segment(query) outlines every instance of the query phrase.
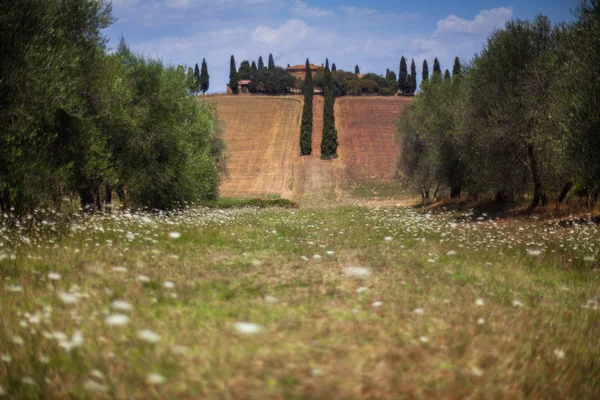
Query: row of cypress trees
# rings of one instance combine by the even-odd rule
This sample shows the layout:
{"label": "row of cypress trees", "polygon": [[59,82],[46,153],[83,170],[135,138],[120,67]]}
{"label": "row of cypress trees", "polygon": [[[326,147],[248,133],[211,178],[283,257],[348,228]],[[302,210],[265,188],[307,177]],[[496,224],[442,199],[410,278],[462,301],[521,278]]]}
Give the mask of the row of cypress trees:
{"label": "row of cypress trees", "polygon": [[186,76],[186,80],[187,84],[189,90],[196,95],[201,92],[204,94],[209,90],[209,77],[207,65],[205,59],[203,59],[201,68],[201,70],[196,62],[194,70],[189,66]]}
{"label": "row of cypress trees", "polygon": [[[335,95],[332,73],[329,68],[329,62],[327,58],[324,73],[324,99],[323,126],[321,146],[321,159],[331,159],[337,157],[337,149],[338,145],[337,136],[337,132],[335,128],[335,117],[334,113]],[[314,84],[309,61],[307,58],[305,68],[306,77],[303,84],[304,104],[302,116],[300,139],[300,145],[301,155],[310,155],[312,151],[313,104],[313,100]]]}

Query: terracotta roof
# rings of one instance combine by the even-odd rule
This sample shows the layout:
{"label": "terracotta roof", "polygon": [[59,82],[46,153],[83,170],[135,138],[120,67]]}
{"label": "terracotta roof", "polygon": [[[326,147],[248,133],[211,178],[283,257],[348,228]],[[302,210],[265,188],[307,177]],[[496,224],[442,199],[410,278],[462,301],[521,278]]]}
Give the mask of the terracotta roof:
{"label": "terracotta roof", "polygon": [[238,83],[238,85],[247,85],[252,81],[250,80],[239,80]]}
{"label": "terracotta roof", "polygon": [[362,79],[364,76],[364,74],[356,74],[356,75],[358,79]]}
{"label": "terracotta roof", "polygon": [[[306,66],[304,64],[300,65],[296,65],[291,67],[286,68],[286,70],[300,70],[304,71]],[[321,67],[311,64],[310,65],[310,69],[312,70],[316,70]]]}

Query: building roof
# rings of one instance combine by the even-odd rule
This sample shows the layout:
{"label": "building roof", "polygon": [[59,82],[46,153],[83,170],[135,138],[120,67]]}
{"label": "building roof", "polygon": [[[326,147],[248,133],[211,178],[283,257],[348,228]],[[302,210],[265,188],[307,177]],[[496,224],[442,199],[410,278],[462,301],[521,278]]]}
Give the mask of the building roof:
{"label": "building roof", "polygon": [[[304,71],[306,67],[305,64],[300,64],[302,65],[297,65],[286,68],[286,70],[291,71]],[[312,70],[316,70],[320,68],[321,67],[311,64],[310,65],[310,69]]]}
{"label": "building roof", "polygon": [[239,80],[238,83],[238,85],[247,85],[252,81],[250,80]]}

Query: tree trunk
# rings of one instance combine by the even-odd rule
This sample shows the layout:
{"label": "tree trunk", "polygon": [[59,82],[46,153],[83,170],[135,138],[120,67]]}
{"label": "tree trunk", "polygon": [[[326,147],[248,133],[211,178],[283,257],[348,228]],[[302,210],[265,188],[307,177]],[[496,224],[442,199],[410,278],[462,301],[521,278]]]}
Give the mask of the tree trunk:
{"label": "tree trunk", "polygon": [[451,187],[450,197],[453,198],[459,198],[461,195],[462,190],[460,184],[458,184]]}
{"label": "tree trunk", "polygon": [[105,182],[105,191],[104,196],[105,208],[106,212],[110,213],[112,210],[112,186],[107,182]]}
{"label": "tree trunk", "polygon": [[124,187],[122,184],[118,184],[115,189],[116,192],[122,207],[122,209],[127,209],[126,198]]}
{"label": "tree trunk", "polygon": [[94,201],[94,196],[92,192],[90,191],[81,191],[80,194],[80,202],[82,211],[87,212],[91,212],[93,211]]}
{"label": "tree trunk", "polygon": [[534,183],[534,194],[532,202],[529,207],[529,211],[533,211],[541,202],[542,204],[547,203],[547,197],[543,191],[537,160],[534,153],[533,145],[529,144],[528,147],[528,157],[530,162],[532,178]]}
{"label": "tree trunk", "polygon": [[433,197],[434,199],[437,198],[437,194],[438,194],[440,188],[440,184],[438,184],[434,193]]}
{"label": "tree trunk", "polygon": [[102,203],[100,199],[100,190],[99,192],[100,185],[96,185],[96,186],[93,191],[94,200],[94,204],[95,210],[99,212],[102,211]]}
{"label": "tree trunk", "polygon": [[574,185],[573,182],[570,181],[565,183],[558,196],[557,200],[557,204],[562,204],[562,202],[563,202]]}

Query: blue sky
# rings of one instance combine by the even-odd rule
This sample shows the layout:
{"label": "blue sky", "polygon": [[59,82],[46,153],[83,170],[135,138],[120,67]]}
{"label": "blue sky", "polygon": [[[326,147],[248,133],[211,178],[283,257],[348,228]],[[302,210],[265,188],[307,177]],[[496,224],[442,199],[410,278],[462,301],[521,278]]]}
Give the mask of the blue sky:
{"label": "blue sky", "polygon": [[313,64],[321,64],[327,56],[340,69],[353,71],[357,63],[362,71],[384,74],[387,67],[397,73],[401,55],[415,60],[419,77],[423,60],[427,59],[431,70],[434,57],[438,57],[443,69],[450,69],[455,55],[466,61],[480,50],[489,34],[496,28],[500,28],[510,19],[531,19],[540,13],[546,15],[554,22],[573,20],[571,10],[577,6],[579,0],[550,0],[542,1],[520,0],[411,1],[391,0],[180,0],[113,0],[113,14],[117,21],[104,32],[110,40],[109,45],[115,47],[121,34],[134,50],[149,56],[163,59],[166,63],[193,65],[206,58],[210,76],[210,92],[223,92],[229,76],[229,57],[233,54],[238,64],[243,60],[256,61],[261,54],[266,63],[269,53],[273,54],[276,64],[281,66],[302,64],[308,57]]}

